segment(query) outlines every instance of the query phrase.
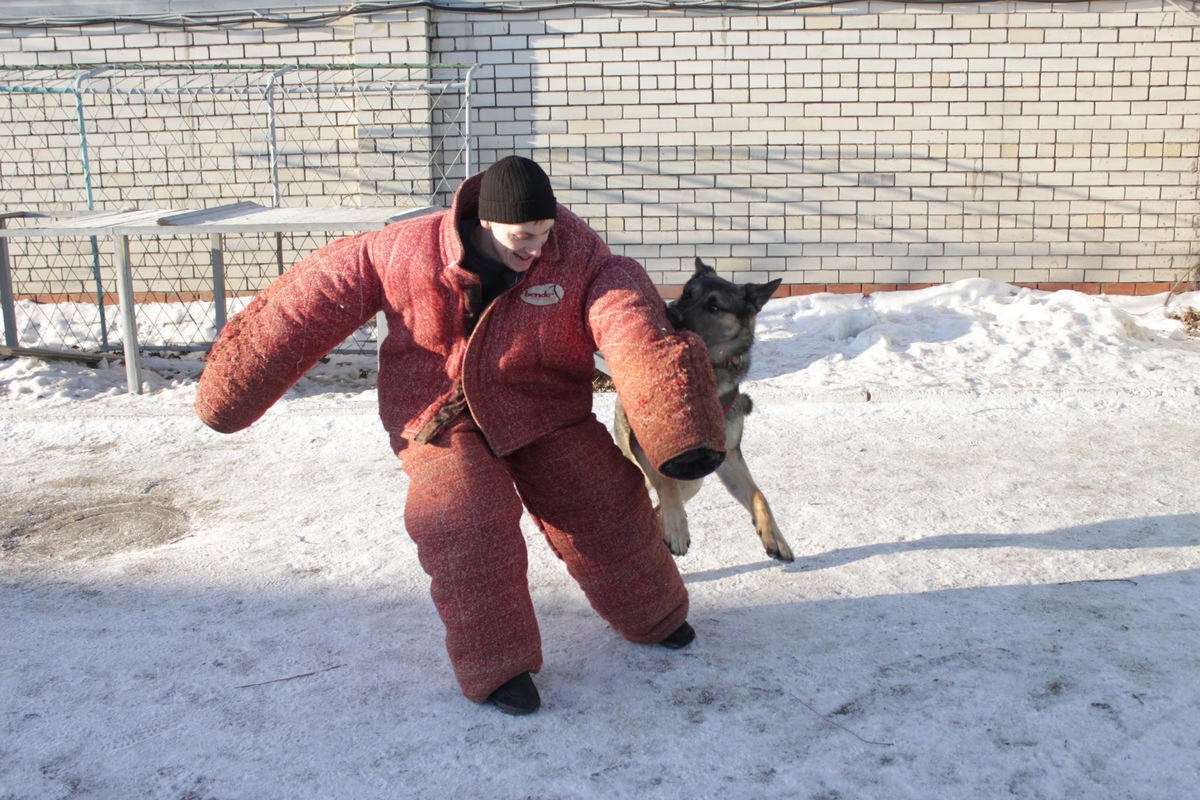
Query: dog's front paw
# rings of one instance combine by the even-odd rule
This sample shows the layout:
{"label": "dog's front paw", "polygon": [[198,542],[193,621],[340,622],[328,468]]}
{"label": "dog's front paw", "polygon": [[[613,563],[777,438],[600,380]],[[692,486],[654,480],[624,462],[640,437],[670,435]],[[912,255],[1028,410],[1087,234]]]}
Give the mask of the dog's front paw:
{"label": "dog's front paw", "polygon": [[682,556],[687,553],[690,545],[690,535],[686,518],[671,514],[659,514],[663,527],[664,541],[671,553],[676,556]]}
{"label": "dog's front paw", "polygon": [[690,540],[686,535],[681,538],[678,537],[664,536],[664,541],[671,553],[676,556],[682,556],[687,554],[690,544]]}

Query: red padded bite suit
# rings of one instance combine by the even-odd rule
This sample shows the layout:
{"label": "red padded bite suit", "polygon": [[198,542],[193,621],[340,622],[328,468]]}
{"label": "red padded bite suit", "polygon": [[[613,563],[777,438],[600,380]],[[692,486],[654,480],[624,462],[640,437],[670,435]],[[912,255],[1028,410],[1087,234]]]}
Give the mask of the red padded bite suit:
{"label": "red padded bite suit", "polygon": [[699,447],[724,451],[724,425],[707,348],[695,334],[673,331],[660,298],[641,265],[612,253],[596,232],[562,205],[542,255],[512,288],[481,310],[479,278],[462,266],[464,253],[457,222],[476,217],[481,174],[459,186],[452,208],[332,243],[290,269],[226,325],[209,356],[194,405],[201,420],[220,432],[235,432],[255,422],[315,363],[381,310],[387,316],[388,334],[381,346],[378,386],[381,419],[410,479],[405,519],[447,630],[447,648],[464,694],[479,702],[513,675],[541,668],[540,640],[528,588],[524,539],[518,525],[522,510],[528,511],[596,609],[618,631],[633,642],[655,642],[670,634],[686,617],[688,595],[666,548],[641,475],[619,452],[592,412],[593,352],[603,352],[634,432],[656,466]]}

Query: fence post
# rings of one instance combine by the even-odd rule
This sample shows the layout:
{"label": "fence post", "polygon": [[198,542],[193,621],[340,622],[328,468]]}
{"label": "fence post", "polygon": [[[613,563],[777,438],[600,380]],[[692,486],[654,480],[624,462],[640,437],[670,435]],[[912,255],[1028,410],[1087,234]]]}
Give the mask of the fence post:
{"label": "fence post", "polygon": [[[18,347],[19,343],[15,315],[15,301],[12,286],[8,241],[6,237],[0,236],[0,306],[2,312],[5,346],[12,348]],[[17,218],[26,216],[25,212],[0,212],[0,230],[5,229],[7,218]]]}
{"label": "fence post", "polygon": [[464,180],[472,176],[471,143],[471,87],[473,74],[478,65],[473,65],[467,71],[465,78],[464,101],[464,119],[463,128],[465,173]]}
{"label": "fence post", "polygon": [[[87,208],[94,211],[93,178],[91,169],[87,137],[86,119],[83,101],[82,88],[84,81],[111,67],[101,65],[79,75],[75,78],[74,91],[80,141],[82,167],[84,175]],[[95,285],[100,324],[102,349],[108,349],[108,330],[101,275],[101,268],[99,246],[97,237],[93,235],[90,239],[93,257],[92,271]]]}
{"label": "fence post", "polygon": [[277,142],[277,117],[275,107],[275,89],[277,81],[282,75],[295,68],[290,65],[273,72],[270,77],[266,91],[269,139],[268,144],[272,178],[273,204],[276,208],[280,205],[281,195],[279,184],[279,158]]}
{"label": "fence post", "polygon": [[142,383],[135,300],[133,287],[128,235],[120,234],[115,237],[115,259],[117,271],[118,292],[122,323],[122,336],[128,388],[131,394],[142,394]]}
{"label": "fence post", "polygon": [[210,236],[210,253],[212,268],[214,314],[216,331],[219,335],[226,322],[226,313],[225,286],[223,256],[223,234],[213,232]]}
{"label": "fence post", "polygon": [[[281,193],[279,183],[279,158],[277,142],[275,98],[275,89],[278,78],[295,67],[290,65],[275,71],[271,74],[266,92],[268,119],[269,140],[268,144],[272,178],[273,206],[279,208],[281,201]],[[275,236],[277,269],[279,275],[283,275],[284,269],[282,250],[282,233],[276,232]]]}

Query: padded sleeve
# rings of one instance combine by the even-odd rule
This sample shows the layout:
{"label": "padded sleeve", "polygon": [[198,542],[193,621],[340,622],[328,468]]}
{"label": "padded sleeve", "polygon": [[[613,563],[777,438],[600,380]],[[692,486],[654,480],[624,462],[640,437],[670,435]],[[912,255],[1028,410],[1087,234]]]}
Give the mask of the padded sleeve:
{"label": "padded sleeve", "polygon": [[227,434],[246,428],[258,419],[322,358],[364,324],[380,309],[380,284],[369,254],[370,233],[331,242],[282,275],[244,310],[230,319],[209,354],[194,404],[197,415],[209,427]]}
{"label": "padded sleeve", "polygon": [[665,304],[642,267],[631,259],[609,255],[604,268],[592,285],[588,314],[593,336],[612,373],[614,384],[635,435],[655,468],[679,456],[698,449],[725,452],[725,432],[723,414],[717,394],[716,381],[707,347],[699,336],[689,331],[676,331],[667,319]]}

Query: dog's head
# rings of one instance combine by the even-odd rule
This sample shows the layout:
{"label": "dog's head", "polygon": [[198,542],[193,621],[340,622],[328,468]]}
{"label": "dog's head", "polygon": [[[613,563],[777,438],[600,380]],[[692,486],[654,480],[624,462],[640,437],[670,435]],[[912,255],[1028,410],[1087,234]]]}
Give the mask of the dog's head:
{"label": "dog's head", "polygon": [[762,284],[737,284],[719,277],[715,270],[697,258],[695,262],[695,272],[685,285],[680,296],[668,305],[668,315],[674,327],[689,329],[699,334],[707,344],[714,362],[719,363],[747,352],[752,343],[756,316],[781,283],[781,278]]}

